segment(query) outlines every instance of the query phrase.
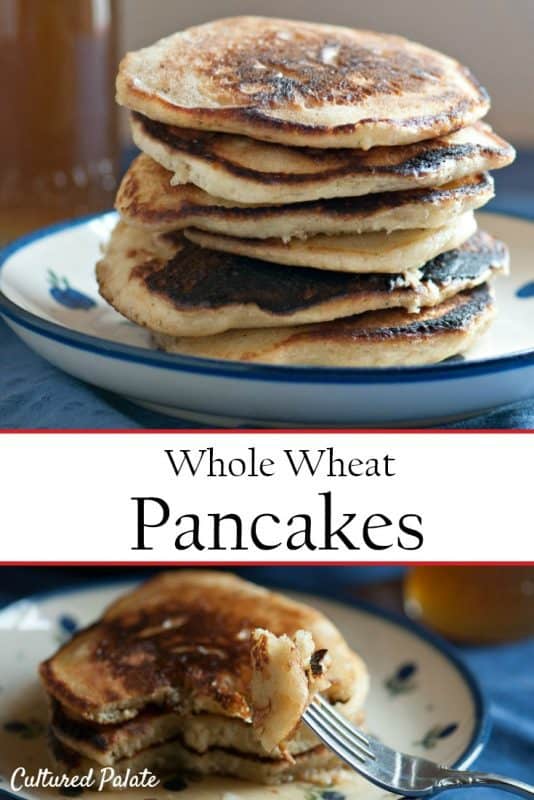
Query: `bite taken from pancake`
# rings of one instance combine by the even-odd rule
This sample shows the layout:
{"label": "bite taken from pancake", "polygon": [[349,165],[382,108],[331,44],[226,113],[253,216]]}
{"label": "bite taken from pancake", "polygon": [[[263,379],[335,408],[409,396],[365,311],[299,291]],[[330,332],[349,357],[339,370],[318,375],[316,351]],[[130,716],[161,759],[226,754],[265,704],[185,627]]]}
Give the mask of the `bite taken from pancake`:
{"label": "bite taken from pancake", "polygon": [[112,766],[117,775],[146,768],[160,777],[188,769],[202,775],[229,775],[262,783],[278,783],[293,780],[335,780],[341,764],[301,721],[301,715],[317,691],[349,719],[361,725],[369,678],[362,660],[349,647],[336,627],[317,610],[226,573],[203,570],[164,572],[115,601],[95,624],[81,631],[40,666],[41,680],[51,702],[50,737],[52,752],[59,768],[73,775]]}
{"label": "bite taken from pancake", "polygon": [[125,175],[115,201],[120,218],[96,270],[101,295],[121,314],[150,331],[152,345],[177,356],[233,360],[290,367],[394,367],[428,365],[464,353],[484,332],[495,315],[493,279],[509,270],[506,246],[479,229],[474,213],[493,198],[494,184],[489,171],[506,167],[515,157],[514,149],[482,120],[489,108],[489,95],[464,66],[446,56],[400,37],[322,24],[253,17],[223,19],[179,32],[124,58],[117,79],[117,100],[129,109],[133,139],[142,152]]}

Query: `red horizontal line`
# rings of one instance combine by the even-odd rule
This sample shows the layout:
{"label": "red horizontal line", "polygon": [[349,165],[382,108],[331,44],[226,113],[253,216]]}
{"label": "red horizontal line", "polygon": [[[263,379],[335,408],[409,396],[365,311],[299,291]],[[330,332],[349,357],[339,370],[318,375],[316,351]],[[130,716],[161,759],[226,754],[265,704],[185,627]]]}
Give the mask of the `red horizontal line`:
{"label": "red horizontal line", "polygon": [[378,434],[392,434],[409,435],[413,434],[430,435],[434,434],[447,435],[473,435],[496,434],[504,435],[511,434],[527,434],[534,435],[534,430],[517,428],[503,429],[470,429],[464,430],[432,429],[382,428],[378,429],[338,428],[329,428],[319,429],[315,428],[247,429],[226,429],[213,428],[191,429],[104,429],[4,429],[0,429],[0,434],[17,435],[37,434],[41,435],[102,434],[110,434],[125,435],[131,434],[140,435],[167,434],[171,433],[178,434],[212,435],[216,434],[227,435],[244,435],[257,434],[261,435],[278,434],[318,434],[343,435],[350,433],[363,435]]}
{"label": "red horizontal line", "polygon": [[175,562],[171,561],[167,562],[158,561],[154,562],[117,562],[0,562],[0,568],[33,567],[51,568],[56,567],[87,567],[91,568],[104,567],[115,567],[136,569],[142,567],[171,567],[213,568],[230,567],[234,568],[249,567],[349,567],[375,567],[379,568],[390,567],[417,567],[446,566],[469,567],[530,567],[534,566],[534,562],[481,562],[429,561],[421,562],[360,562],[356,563],[348,562],[298,562]]}

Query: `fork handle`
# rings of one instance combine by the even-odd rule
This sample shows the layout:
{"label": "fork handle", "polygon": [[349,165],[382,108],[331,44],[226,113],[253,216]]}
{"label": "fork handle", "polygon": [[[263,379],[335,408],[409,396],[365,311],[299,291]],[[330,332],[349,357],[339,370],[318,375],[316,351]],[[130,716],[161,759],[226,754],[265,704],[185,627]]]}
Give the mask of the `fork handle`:
{"label": "fork handle", "polygon": [[450,773],[439,781],[435,788],[441,790],[457,788],[478,787],[496,788],[519,795],[530,800],[534,799],[534,787],[523,782],[493,774],[465,771],[467,772],[455,771]]}

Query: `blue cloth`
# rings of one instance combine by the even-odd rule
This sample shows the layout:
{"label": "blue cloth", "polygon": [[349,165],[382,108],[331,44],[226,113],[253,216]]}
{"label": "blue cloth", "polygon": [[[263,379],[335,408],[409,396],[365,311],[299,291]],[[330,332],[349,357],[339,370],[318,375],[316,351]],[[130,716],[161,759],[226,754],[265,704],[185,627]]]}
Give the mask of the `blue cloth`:
{"label": "blue cloth", "polygon": [[[32,352],[13,335],[4,323],[0,321],[0,428],[14,429],[27,428],[89,428],[131,429],[148,428],[189,428],[201,426],[141,409],[129,402],[102,390],[95,389],[57,370]],[[534,151],[523,151],[513,166],[495,175],[497,196],[490,206],[491,210],[518,214],[534,219]],[[498,409],[475,418],[450,424],[449,428],[534,428],[534,398],[509,407]]]}
{"label": "blue cloth", "polygon": [[[534,643],[534,639],[515,643],[481,648],[463,647],[458,650],[478,679],[490,704],[493,727],[489,742],[474,767],[485,772],[495,772],[534,784]],[[272,568],[266,567],[235,570],[246,577],[280,587],[304,591],[316,591],[319,585],[326,595],[329,587],[335,587],[330,593],[340,598],[354,592],[354,587],[373,580],[382,580],[398,576],[399,568],[349,568],[304,567]],[[87,579],[124,577],[125,572],[110,569],[4,568],[0,573],[0,607],[29,593],[56,589],[62,586],[80,584]],[[466,789],[444,794],[447,800],[473,800],[474,794]],[[151,571],[132,568],[127,571],[128,578],[144,577]],[[501,796],[497,791],[488,790],[479,795],[488,800],[497,800]]]}

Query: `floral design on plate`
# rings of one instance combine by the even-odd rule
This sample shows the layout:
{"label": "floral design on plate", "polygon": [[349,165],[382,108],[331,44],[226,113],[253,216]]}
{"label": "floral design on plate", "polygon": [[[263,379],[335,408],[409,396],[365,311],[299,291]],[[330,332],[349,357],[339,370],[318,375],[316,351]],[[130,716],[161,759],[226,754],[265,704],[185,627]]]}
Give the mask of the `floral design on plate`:
{"label": "floral design on plate", "polygon": [[308,789],[305,793],[305,800],[346,800],[346,796],[341,792],[331,789]]}
{"label": "floral design on plate", "polygon": [[79,797],[84,793],[84,789],[81,787],[62,787],[59,789],[59,793],[63,796],[72,798],[73,797]]}
{"label": "floral design on plate", "polygon": [[394,673],[388,678],[384,682],[385,687],[392,696],[410,692],[417,688],[415,677],[418,671],[418,665],[412,662],[407,662],[400,665]]}
{"label": "floral design on plate", "polygon": [[426,749],[433,749],[438,743],[441,740],[449,737],[457,731],[459,726],[457,722],[452,722],[445,725],[436,725],[429,729],[423,738],[414,744],[424,747]]}
{"label": "floral design on plate", "polygon": [[78,629],[78,622],[74,616],[67,614],[61,614],[57,620],[57,626],[56,639],[61,643],[68,641]]}
{"label": "floral design on plate", "polygon": [[188,780],[185,776],[181,775],[176,775],[172,777],[165,780],[162,785],[163,789],[167,791],[171,791],[176,792],[183,791],[188,788],[189,784]]}
{"label": "floral design on plate", "polygon": [[18,736],[23,739],[27,740],[37,738],[43,735],[45,731],[45,726],[41,720],[32,717],[24,721],[16,719],[7,721],[3,725],[3,730],[8,733]]}
{"label": "floral design on plate", "polygon": [[521,299],[534,298],[534,281],[530,281],[519,288],[516,292],[516,296]]}
{"label": "floral design on plate", "polygon": [[65,307],[74,310],[89,310],[96,306],[96,301],[89,296],[73,288],[70,284],[69,280],[64,276],[58,276],[53,270],[49,269],[48,272],[49,293],[56,302]]}

